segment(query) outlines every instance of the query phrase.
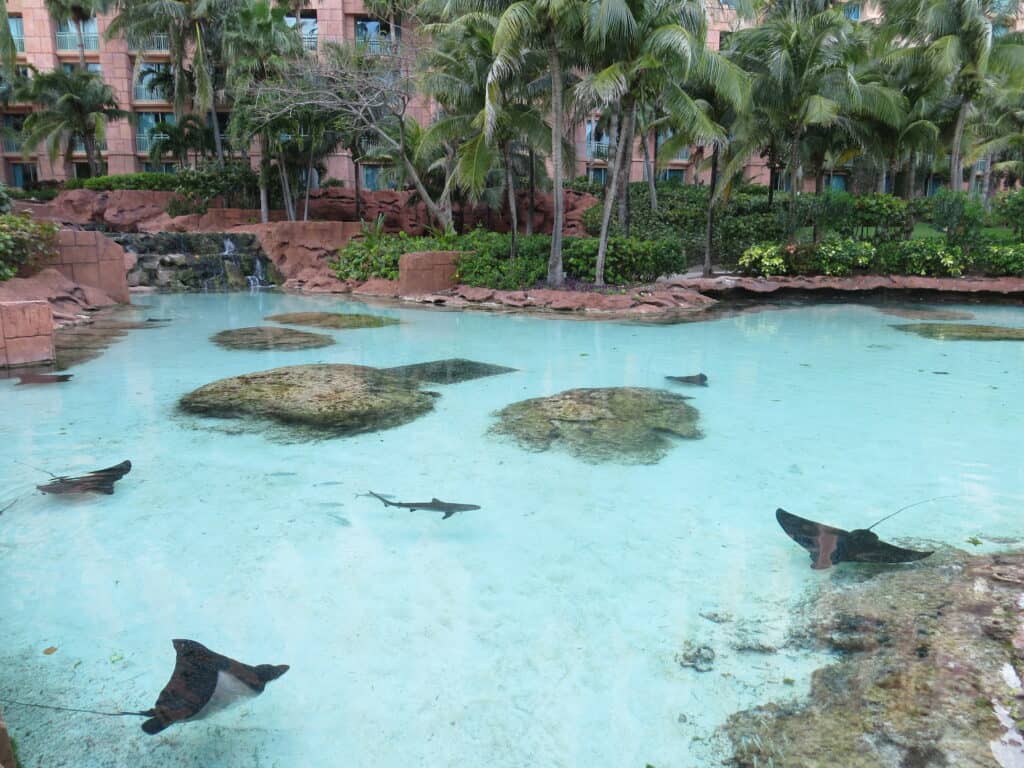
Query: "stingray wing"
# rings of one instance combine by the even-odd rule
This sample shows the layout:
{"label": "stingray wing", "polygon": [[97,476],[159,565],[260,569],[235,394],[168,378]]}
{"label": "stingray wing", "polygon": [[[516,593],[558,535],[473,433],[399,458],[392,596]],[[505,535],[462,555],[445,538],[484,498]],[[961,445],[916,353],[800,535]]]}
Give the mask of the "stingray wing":
{"label": "stingray wing", "polygon": [[845,541],[849,535],[847,531],[829,526],[797,516],[779,508],[776,513],[777,520],[785,532],[797,543],[809,552],[812,562],[811,569],[826,569],[839,561],[833,558],[839,549],[844,547]]}
{"label": "stingray wing", "polygon": [[920,551],[899,547],[879,540],[875,541],[855,552],[849,552],[844,559],[852,562],[871,563],[903,563],[921,560],[930,556],[934,552],[928,551]]}
{"label": "stingray wing", "polygon": [[177,656],[174,670],[169,681],[162,690],[157,700],[155,708],[157,716],[168,723],[184,720],[198,713],[215,693],[218,677],[218,672],[226,667],[229,660],[192,641],[174,641]]}

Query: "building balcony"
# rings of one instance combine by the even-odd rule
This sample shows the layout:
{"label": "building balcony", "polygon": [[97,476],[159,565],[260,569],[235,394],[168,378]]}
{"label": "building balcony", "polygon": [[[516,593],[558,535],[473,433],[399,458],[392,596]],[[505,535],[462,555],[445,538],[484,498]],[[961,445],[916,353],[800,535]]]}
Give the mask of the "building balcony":
{"label": "building balcony", "polygon": [[159,141],[163,141],[169,138],[168,134],[157,132],[158,133],[146,134],[139,133],[136,136],[135,142],[136,146],[136,152],[139,154],[149,154],[154,144]]}
{"label": "building balcony", "polygon": [[150,87],[144,84],[135,84],[133,100],[136,102],[158,102],[165,103],[169,101],[168,95],[162,88],[156,87]]}
{"label": "building balcony", "polygon": [[588,141],[586,144],[586,158],[589,160],[598,160],[607,161],[609,157],[609,140],[602,141]]}
{"label": "building balcony", "polygon": [[142,50],[149,52],[165,52],[169,50],[169,35],[165,33],[156,33],[147,39],[142,46]]}
{"label": "building balcony", "polygon": [[316,33],[302,34],[302,45],[305,50],[314,51],[318,50],[318,37]]}
{"label": "building balcony", "polygon": [[18,53],[25,53],[25,41],[23,36],[13,36],[13,40],[15,51]]}
{"label": "building balcony", "polygon": [[397,55],[400,49],[400,41],[394,41],[384,38],[365,38],[356,40],[356,46],[362,53],[373,55]]}
{"label": "building balcony", "polygon": [[[79,48],[79,39],[76,32],[61,31],[56,33],[57,51],[77,51]],[[86,32],[82,36],[85,51],[99,51],[99,34]]]}
{"label": "building balcony", "polygon": [[3,153],[16,153],[20,154],[23,146],[22,141],[19,139],[11,137],[4,137],[2,141]]}
{"label": "building balcony", "polygon": [[[84,155],[86,152],[84,141],[79,139],[74,141],[72,150],[74,154],[80,154]],[[105,140],[103,141],[96,141],[97,149],[101,152],[105,152],[107,149],[107,144]]]}

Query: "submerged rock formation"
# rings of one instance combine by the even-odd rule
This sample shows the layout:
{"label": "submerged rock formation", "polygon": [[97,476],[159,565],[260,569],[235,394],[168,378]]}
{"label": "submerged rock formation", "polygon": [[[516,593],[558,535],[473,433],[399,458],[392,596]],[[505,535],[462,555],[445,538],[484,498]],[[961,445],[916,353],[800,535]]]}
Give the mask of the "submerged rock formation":
{"label": "submerged rock formation", "polygon": [[458,383],[479,378],[514,372],[517,369],[459,358],[445,359],[383,369],[390,374],[414,380],[440,384]]}
{"label": "submerged rock formation", "polygon": [[974,319],[975,315],[969,312],[959,310],[939,309],[924,307],[898,307],[880,306],[875,308],[882,314],[916,320],[951,321],[969,320]]}
{"label": "submerged rock formation", "polygon": [[137,316],[138,307],[122,307],[106,308],[96,313],[88,324],[69,326],[57,329],[54,334],[54,343],[56,355],[56,369],[63,370],[98,357],[111,345],[123,338],[132,330],[151,330],[163,327],[166,323],[162,321],[154,322]]}
{"label": "submerged rock formation", "polygon": [[299,312],[270,315],[263,319],[291,325],[300,325],[340,330],[347,329],[374,328],[397,324],[401,321],[394,318],[372,315],[349,313],[319,312]]}
{"label": "submerged rock formation", "polygon": [[433,409],[433,399],[430,393],[420,391],[416,384],[370,367],[336,364],[320,364],[285,367],[220,380],[199,388],[181,398],[180,405],[185,412],[219,418],[246,418],[281,425],[299,436],[318,437],[335,437],[385,429],[405,424]]}
{"label": "submerged rock formation", "polygon": [[260,326],[225,330],[211,336],[210,341],[226,349],[263,351],[272,350],[297,350],[324,347],[334,344],[333,338],[327,335],[271,326]]}
{"label": "submerged rock formation", "polygon": [[1019,675],[1024,669],[1024,554],[976,557],[948,550],[915,567],[853,569],[827,583],[807,609],[805,641],[840,653],[838,662],[815,672],[809,699],[802,703],[771,704],[732,715],[724,729],[735,749],[730,765],[748,768],[756,766],[841,766],[845,768],[979,768],[997,765],[1010,768],[1024,764],[1024,746],[1012,723],[1024,717]]}
{"label": "submerged rock formation", "polygon": [[628,464],[654,464],[664,457],[672,446],[672,437],[690,439],[703,437],[698,425],[699,411],[685,402],[688,398],[664,390],[628,387],[568,390],[549,397],[535,398],[512,404],[495,414],[500,420],[490,430],[493,434],[508,436],[528,450],[544,451],[556,446],[589,463],[616,462]]}
{"label": "submerged rock formation", "polygon": [[925,338],[937,340],[970,341],[1024,341],[1024,328],[968,324],[926,323],[914,323],[890,326],[897,330],[916,334]]}

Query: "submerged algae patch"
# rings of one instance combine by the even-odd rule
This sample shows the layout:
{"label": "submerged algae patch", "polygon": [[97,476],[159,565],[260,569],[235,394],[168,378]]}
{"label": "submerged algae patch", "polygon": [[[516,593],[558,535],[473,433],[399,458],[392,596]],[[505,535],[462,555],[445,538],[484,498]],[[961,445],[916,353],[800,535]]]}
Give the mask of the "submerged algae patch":
{"label": "submerged algae patch", "polygon": [[507,436],[528,450],[539,451],[560,448],[585,461],[593,463],[614,462],[629,464],[654,464],[665,456],[672,447],[672,438],[696,439],[703,436],[698,426],[699,411],[685,402],[688,398],[664,390],[629,387],[613,388],[585,388],[568,390],[549,397],[535,398],[510,405],[495,414],[499,420],[490,430],[492,434]]}
{"label": "submerged algae patch", "polygon": [[258,326],[225,330],[211,336],[210,341],[226,349],[259,351],[278,350],[282,351],[318,348],[334,344],[334,340],[327,335],[270,326]]}
{"label": "submerged algae patch", "polygon": [[925,338],[937,340],[968,341],[1024,341],[1024,328],[969,324],[925,323],[914,323],[890,326],[897,330],[915,334]]}
{"label": "submerged algae patch", "polygon": [[201,387],[182,397],[178,404],[184,412],[206,416],[236,419],[244,418],[281,425],[296,433],[312,437],[336,437],[386,429],[408,423],[434,408],[431,394],[420,391],[416,385],[369,367],[334,364],[292,366],[223,379]]}
{"label": "submerged algae patch", "polygon": [[973,313],[961,310],[941,309],[922,307],[880,306],[876,308],[879,313],[911,320],[952,321],[971,320],[975,317]]}
{"label": "submerged algae patch", "polygon": [[413,380],[441,384],[459,383],[479,378],[514,372],[518,369],[458,358],[449,358],[440,360],[382,369],[390,374]]}
{"label": "submerged algae patch", "polygon": [[1024,553],[977,557],[946,549],[926,565],[857,572],[827,582],[807,607],[801,636],[809,646],[837,652],[840,660],[814,673],[809,698],[803,702],[774,703],[734,714],[723,729],[735,748],[730,765],[743,767],[832,765],[854,768],[993,766],[993,747],[1006,733],[993,707],[999,705],[1024,718],[1024,704],[1005,683],[1005,667],[1024,669],[1024,605],[1020,604],[1021,586],[1000,580],[1009,565],[1024,566]]}
{"label": "submerged algae patch", "polygon": [[263,319],[284,324],[308,326],[339,330],[367,328],[374,328],[398,324],[399,320],[393,318],[373,315],[346,313],[316,312],[300,312],[269,315]]}

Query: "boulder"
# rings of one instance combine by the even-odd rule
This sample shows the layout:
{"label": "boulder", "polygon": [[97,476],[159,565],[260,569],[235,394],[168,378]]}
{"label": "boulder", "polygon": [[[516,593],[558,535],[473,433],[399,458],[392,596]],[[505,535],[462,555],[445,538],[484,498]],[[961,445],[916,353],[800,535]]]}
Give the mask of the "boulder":
{"label": "boulder", "polygon": [[334,344],[333,338],[327,335],[270,326],[247,327],[222,331],[210,337],[212,342],[224,348],[236,350],[277,351],[319,348]]}
{"label": "boulder", "polygon": [[14,278],[0,283],[0,301],[21,301],[44,300],[49,301],[56,321],[76,316],[98,307],[115,305],[115,301],[98,289],[79,285],[54,268],[46,268],[28,278]]}
{"label": "boulder", "polygon": [[672,447],[671,437],[695,440],[703,436],[698,426],[699,412],[685,402],[688,398],[658,389],[620,387],[568,390],[552,396],[530,399],[510,405],[495,414],[499,420],[490,430],[492,434],[510,437],[526,450],[543,451],[557,447],[589,463],[614,462],[628,464],[656,464]]}
{"label": "boulder", "polygon": [[321,438],[345,436],[397,427],[415,419],[433,409],[433,397],[420,390],[415,382],[368,367],[350,365],[322,364],[286,367],[219,380],[188,393],[180,399],[180,406],[184,412],[210,417],[253,420],[258,424],[276,425],[291,437]]}
{"label": "boulder", "polygon": [[136,232],[142,223],[164,216],[169,201],[175,197],[175,193],[163,191],[127,190],[115,190],[107,193],[106,202],[102,215],[102,220],[110,230],[118,232]]}

